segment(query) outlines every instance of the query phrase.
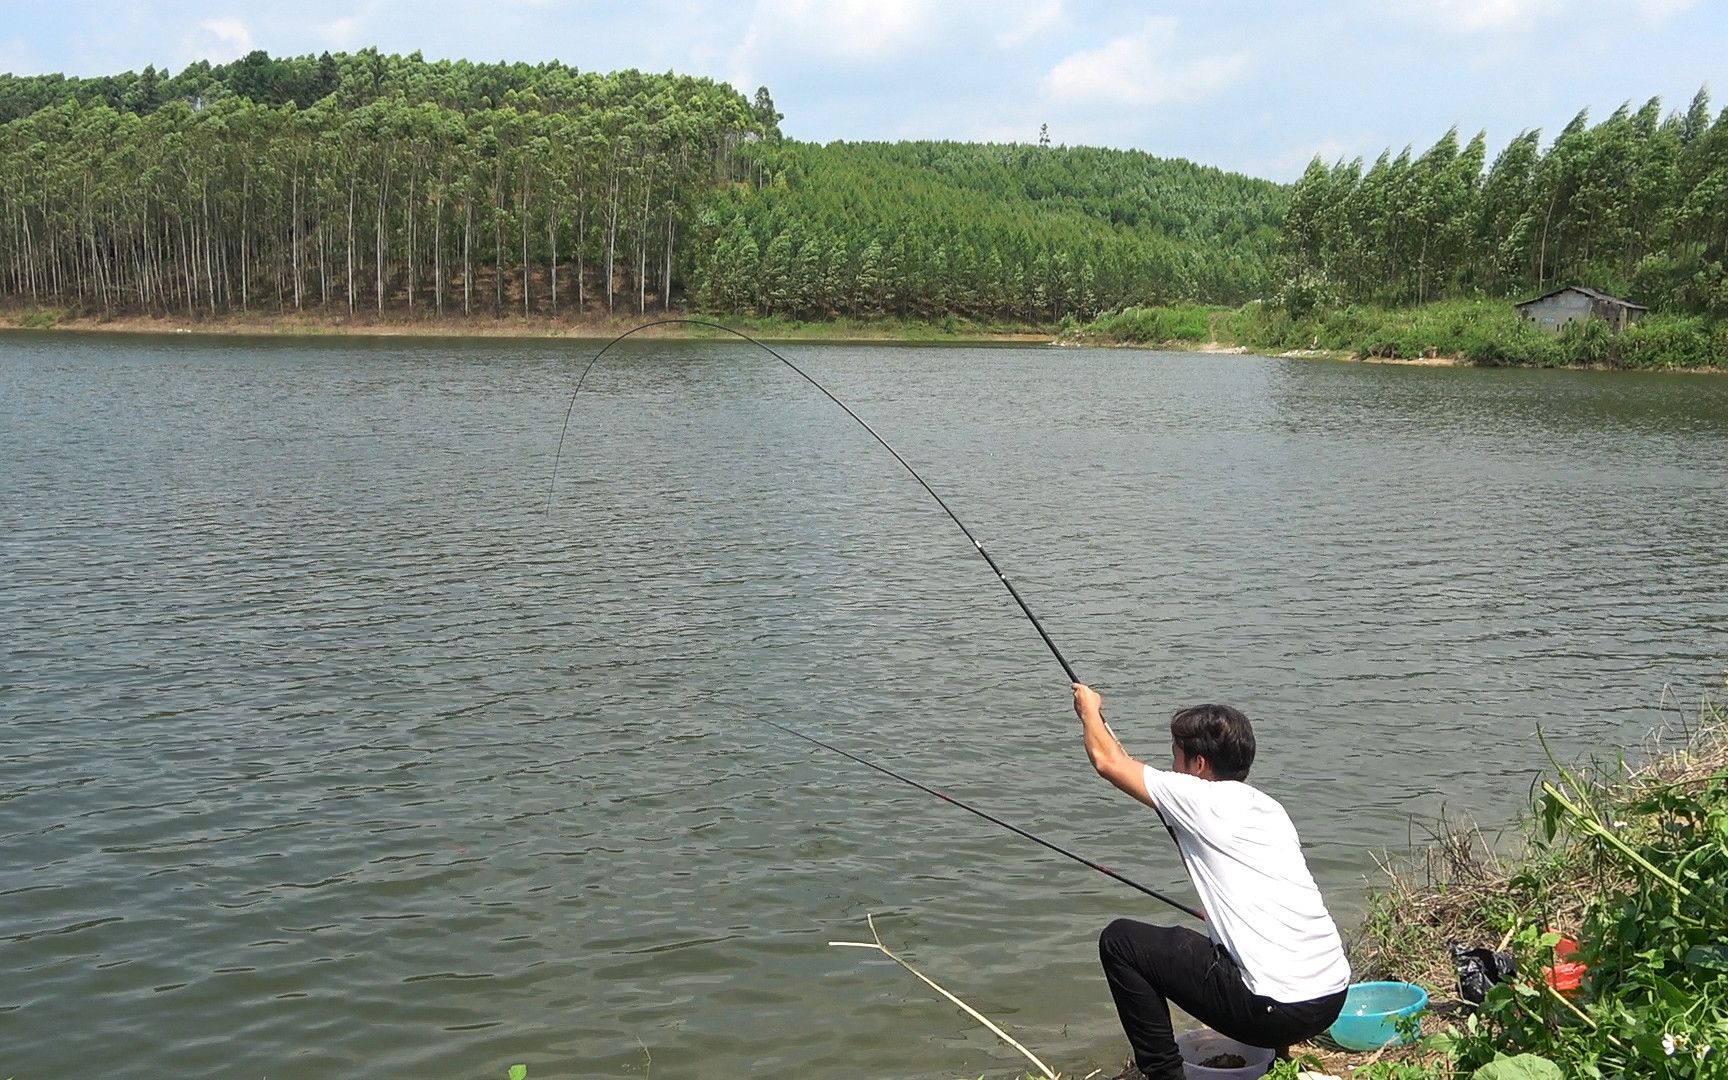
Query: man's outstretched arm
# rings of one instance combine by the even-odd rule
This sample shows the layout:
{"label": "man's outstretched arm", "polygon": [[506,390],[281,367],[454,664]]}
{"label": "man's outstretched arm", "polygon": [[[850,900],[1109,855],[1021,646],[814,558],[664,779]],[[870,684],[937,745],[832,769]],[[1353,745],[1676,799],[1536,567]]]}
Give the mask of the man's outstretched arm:
{"label": "man's outstretched arm", "polygon": [[1102,697],[1087,685],[1076,682],[1073,686],[1075,711],[1082,723],[1087,754],[1096,771],[1125,793],[1150,806],[1156,807],[1146,790],[1143,764],[1128,754],[1106,724],[1102,715]]}

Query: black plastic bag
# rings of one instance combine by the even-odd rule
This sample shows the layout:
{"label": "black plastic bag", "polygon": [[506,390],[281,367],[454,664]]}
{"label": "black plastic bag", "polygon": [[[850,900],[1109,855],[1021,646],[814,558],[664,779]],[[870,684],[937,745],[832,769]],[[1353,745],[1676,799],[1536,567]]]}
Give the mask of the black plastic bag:
{"label": "black plastic bag", "polygon": [[1511,952],[1494,950],[1484,947],[1465,949],[1453,942],[1450,947],[1458,979],[1460,998],[1476,1005],[1483,1002],[1490,987],[1511,978],[1517,971]]}

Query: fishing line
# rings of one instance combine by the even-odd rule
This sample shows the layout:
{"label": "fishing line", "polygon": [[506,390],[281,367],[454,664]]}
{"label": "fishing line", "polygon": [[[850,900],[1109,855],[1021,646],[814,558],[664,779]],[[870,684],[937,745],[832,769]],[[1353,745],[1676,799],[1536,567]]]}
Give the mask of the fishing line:
{"label": "fishing line", "polygon": [[[568,405],[554,461],[547,503],[547,515],[551,515],[561,454],[578,395],[590,372],[613,346],[639,332],[655,327],[678,324],[699,326],[726,332],[762,349],[804,379],[858,423],[911,474],[969,540],[1022,611],[1073,684],[1081,681],[1043,626],[981,542],[908,461],[867,422],[808,373],[769,346],[747,334],[720,323],[690,318],[667,318],[641,324],[611,339],[589,362],[580,375]],[[753,718],[795,737],[831,751],[919,789],[1089,867],[1201,920],[1206,917],[1199,911],[1045,839],[872,761],[759,716]],[[1176,835],[1165,820],[1173,841]]]}
{"label": "fishing line", "polygon": [[908,784],[1093,869],[1201,920],[1205,918],[1202,912],[1125,876],[1110,868],[1082,856],[1002,819],[998,818],[963,801],[850,752],[757,715],[752,717],[787,734],[831,751]]}
{"label": "fishing line", "polygon": [[856,421],[905,468],[960,529],[987,563],[1031,623],[1072,683],[1081,681],[1040,622],[986,549],[948,505],[904,458],[868,423],[815,379],[769,346],[747,334],[718,323],[686,318],[669,318],[643,324],[616,337],[597,353],[579,378],[568,408],[555,459],[547,509],[550,515],[555,489],[557,470],[571,415],[582,385],[597,362],[613,345],[643,330],[670,324],[688,324],[725,331],[761,348],[808,382]]}

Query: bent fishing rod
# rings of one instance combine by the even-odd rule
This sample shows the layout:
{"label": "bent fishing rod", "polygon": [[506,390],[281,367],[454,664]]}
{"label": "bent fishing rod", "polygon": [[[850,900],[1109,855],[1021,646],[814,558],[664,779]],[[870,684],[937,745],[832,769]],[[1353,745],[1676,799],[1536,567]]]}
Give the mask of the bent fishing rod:
{"label": "bent fishing rod", "polygon": [[1063,669],[1071,683],[1081,681],[1043,626],[989,553],[966,525],[910,464],[867,422],[820,383],[795,364],[764,343],[747,334],[719,323],[687,318],[668,318],[644,324],[616,337],[597,353],[579,378],[567,412],[554,465],[551,490],[548,497],[548,515],[554,498],[558,463],[577,395],[590,371],[613,345],[643,330],[670,324],[687,324],[720,330],[734,335],[762,349],[796,373],[849,415],[898,461],[936,502],[973,545],[1026,616]]}
{"label": "bent fishing rod", "polygon": [[[547,503],[547,514],[551,513],[556,490],[556,478],[562,450],[577,398],[590,372],[613,346],[637,333],[655,327],[679,324],[697,326],[726,332],[762,349],[809,383],[852,418],[895,458],[953,521],[993,571],[1063,669],[1071,684],[1082,682],[1041,623],[990,554],[961,519],[905,458],[859,415],[808,373],[766,344],[748,334],[717,322],[682,317],[661,319],[639,325],[613,338],[591,359],[579,377],[568,406],[554,462]],[[1199,919],[1206,918],[1203,913],[1117,872],[948,795],[848,751],[758,716],[757,720],[790,735],[833,752],[917,788],[1080,863]],[[1165,820],[1173,840],[1176,835]]]}

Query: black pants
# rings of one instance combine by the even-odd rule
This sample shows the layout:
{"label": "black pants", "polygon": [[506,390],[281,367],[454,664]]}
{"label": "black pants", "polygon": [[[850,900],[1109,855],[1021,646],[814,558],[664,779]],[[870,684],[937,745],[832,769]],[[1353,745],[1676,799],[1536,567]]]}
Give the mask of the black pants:
{"label": "black pants", "polygon": [[1202,934],[1185,928],[1161,927],[1119,918],[1102,931],[1099,943],[1101,962],[1137,1067],[1151,1080],[1182,1080],[1182,1062],[1174,1039],[1169,1003],[1175,1004],[1212,1029],[1250,1046],[1282,1048],[1326,1030],[1341,1012],[1345,991],[1301,1003],[1283,1003],[1249,992],[1231,955]]}

